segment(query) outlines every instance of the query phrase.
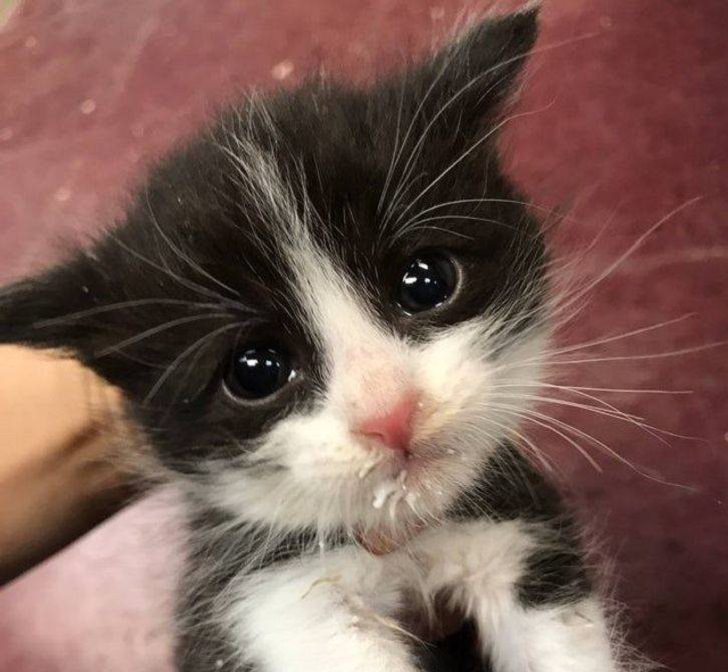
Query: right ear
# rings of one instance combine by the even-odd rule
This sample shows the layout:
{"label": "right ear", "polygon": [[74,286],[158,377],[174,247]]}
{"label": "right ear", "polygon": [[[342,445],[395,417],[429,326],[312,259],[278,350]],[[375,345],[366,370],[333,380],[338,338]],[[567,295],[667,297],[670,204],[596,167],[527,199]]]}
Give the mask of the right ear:
{"label": "right ear", "polygon": [[240,310],[235,315],[221,296],[203,286],[204,277],[195,276],[192,270],[175,272],[170,266],[174,260],[151,256],[160,252],[150,239],[128,234],[124,242],[121,231],[108,235],[86,251],[78,251],[66,261],[40,274],[23,279],[0,290],[0,344],[19,344],[35,348],[59,350],[72,356],[132,397],[145,397],[166,369],[176,363],[176,358],[210,332],[211,324],[219,327],[221,319],[238,326]]}
{"label": "right ear", "polygon": [[81,328],[73,316],[92,309],[96,303],[92,289],[97,290],[97,280],[81,254],[68,262],[36,276],[27,278],[0,289],[0,343],[17,343],[33,347],[59,349],[79,354],[87,350],[92,336],[86,327]]}
{"label": "right ear", "polygon": [[188,303],[181,297],[160,291],[160,280],[149,272],[149,267],[117,246],[107,242],[88,251],[79,251],[66,261],[40,274],[23,279],[0,290],[0,344],[19,344],[35,348],[58,350],[72,356],[110,382],[131,392],[161,365],[169,353],[162,348],[159,339],[139,337],[150,331],[162,330],[159,325],[184,323],[189,312]]}

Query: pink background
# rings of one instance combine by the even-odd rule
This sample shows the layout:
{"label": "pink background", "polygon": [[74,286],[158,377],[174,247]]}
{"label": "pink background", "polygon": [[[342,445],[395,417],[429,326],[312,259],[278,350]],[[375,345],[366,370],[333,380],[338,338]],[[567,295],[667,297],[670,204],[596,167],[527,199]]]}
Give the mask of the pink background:
{"label": "pink background", "polygon": [[[638,355],[702,346],[728,337],[728,239],[725,167],[727,152],[728,51],[725,36],[728,14],[724,0],[553,0],[544,3],[541,51],[533,58],[520,108],[535,112],[509,125],[504,141],[513,173],[540,207],[565,206],[570,216],[553,238],[559,256],[584,247],[603,229],[597,244],[571,271],[583,280],[598,275],[649,227],[692,198],[702,198],[673,216],[599,286],[561,341],[572,344],[633,330],[691,313],[695,316],[667,327],[584,351],[584,358]],[[37,0],[24,3],[0,34],[0,278],[7,279],[49,260],[61,236],[89,231],[116,214],[132,181],[140,176],[147,161],[198,124],[223,100],[251,85],[264,88],[292,82],[319,66],[342,76],[366,77],[441,38],[471,4],[456,0],[215,0]],[[582,386],[692,390],[692,395],[653,395],[633,392],[609,393],[608,401],[658,427],[702,440],[668,439],[667,445],[623,422],[568,407],[551,406],[548,411],[594,435],[637,466],[640,472],[591,448],[603,471],[597,473],[573,448],[552,434],[538,437],[611,561],[610,589],[632,618],[631,640],[651,656],[678,672],[719,672],[728,664],[728,375],[728,347],[671,357],[586,363],[564,371],[563,381]],[[168,606],[177,568],[172,507],[158,498],[123,513],[56,558],[0,592],[0,672],[152,672],[169,670]]]}

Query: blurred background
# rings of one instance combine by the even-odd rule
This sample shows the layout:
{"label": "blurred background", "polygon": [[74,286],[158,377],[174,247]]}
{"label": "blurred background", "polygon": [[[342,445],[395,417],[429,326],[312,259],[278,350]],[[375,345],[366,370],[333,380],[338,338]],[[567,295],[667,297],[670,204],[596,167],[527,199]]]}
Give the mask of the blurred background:
{"label": "blurred background", "polygon": [[[728,8],[724,0],[544,0],[540,41],[527,73],[518,109],[534,112],[509,123],[502,140],[510,172],[539,208],[562,208],[569,216],[551,232],[558,267],[581,283],[600,276],[653,225],[664,219],[662,226],[591,291],[588,303],[559,338],[564,345],[586,343],[640,330],[691,314],[685,319],[578,351],[580,363],[564,368],[561,380],[575,385],[622,390],[600,394],[606,401],[662,430],[695,438],[648,434],[628,422],[569,406],[552,405],[547,412],[595,437],[623,457],[623,461],[585,445],[599,465],[599,471],[558,435],[536,435],[609,563],[609,592],[630,618],[630,640],[652,658],[679,672],[723,672],[728,658],[728,347],[702,348],[728,337],[728,192],[724,178],[728,153],[728,52],[725,35]],[[264,90],[293,84],[320,67],[336,76],[364,81],[443,40],[468,12],[486,10],[493,3],[453,0],[103,0],[1,0],[0,5],[0,283],[42,265],[57,255],[59,239],[77,239],[120,216],[127,194],[156,155],[199,126],[221,104],[253,86]],[[173,505],[157,496],[123,512],[56,557],[0,591],[0,672],[170,672],[169,601],[179,565]],[[635,390],[691,390],[692,394],[654,394]],[[499,1],[499,12],[513,6]]]}

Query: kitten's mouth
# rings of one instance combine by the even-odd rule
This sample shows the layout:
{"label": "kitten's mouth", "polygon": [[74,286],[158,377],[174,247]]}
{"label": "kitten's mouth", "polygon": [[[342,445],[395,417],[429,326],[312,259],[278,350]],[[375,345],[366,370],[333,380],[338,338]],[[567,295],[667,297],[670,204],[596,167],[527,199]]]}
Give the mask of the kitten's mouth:
{"label": "kitten's mouth", "polygon": [[392,454],[378,454],[361,469],[358,475],[362,479],[371,477],[374,483],[371,493],[371,505],[373,509],[388,513],[392,522],[403,513],[419,518],[423,515],[421,499],[440,496],[442,492],[438,486],[438,473],[443,462],[449,455],[454,455],[454,450],[442,451],[424,447],[422,449]]}
{"label": "kitten's mouth", "polygon": [[[374,527],[361,530],[357,535],[359,543],[373,555],[384,555],[393,552],[404,546],[426,528],[439,499],[445,495],[438,482],[438,463],[446,456],[440,451],[419,452],[415,450],[406,455],[400,453],[396,458],[391,457],[372,474],[373,486],[370,492],[370,505],[379,515],[374,518],[378,520]],[[385,457],[379,457],[378,462],[384,461]]]}

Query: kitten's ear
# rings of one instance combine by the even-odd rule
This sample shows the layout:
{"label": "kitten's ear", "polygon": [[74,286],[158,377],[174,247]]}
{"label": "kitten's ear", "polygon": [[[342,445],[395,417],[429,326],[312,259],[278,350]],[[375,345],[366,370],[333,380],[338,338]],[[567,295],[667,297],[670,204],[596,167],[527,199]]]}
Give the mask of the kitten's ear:
{"label": "kitten's ear", "polygon": [[[118,299],[107,296],[111,280],[104,277],[87,253],[79,252],[70,260],[39,275],[30,277],[0,289],[0,344],[19,344],[42,349],[56,349],[72,355],[107,378],[112,378],[114,363],[113,359],[97,360],[94,354],[110,340],[109,322],[105,319],[93,319],[94,314],[104,310],[103,306]],[[96,318],[104,318],[103,313]]]}
{"label": "kitten's ear", "polygon": [[409,84],[430,118],[439,113],[445,122],[456,118],[459,125],[476,122],[490,114],[499,112],[501,105],[512,92],[538,34],[538,8],[534,6],[527,10],[482,21],[473,26],[454,42],[443,48],[411,75]]}

